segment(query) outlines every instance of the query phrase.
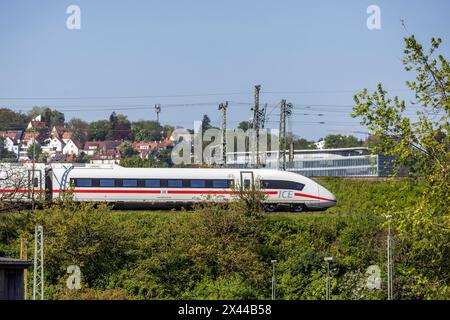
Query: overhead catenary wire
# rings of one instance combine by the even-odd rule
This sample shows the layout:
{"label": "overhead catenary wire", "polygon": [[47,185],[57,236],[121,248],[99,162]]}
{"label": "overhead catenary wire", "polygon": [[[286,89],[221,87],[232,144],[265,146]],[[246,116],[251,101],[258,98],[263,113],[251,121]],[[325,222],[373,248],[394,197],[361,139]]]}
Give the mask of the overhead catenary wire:
{"label": "overhead catenary wire", "polygon": [[[192,97],[215,96],[245,95],[253,95],[253,91],[234,91],[232,92],[194,93],[192,94],[186,93],[169,94],[141,95],[133,95],[111,96],[76,96],[62,97],[64,96],[57,97],[53,96],[43,97],[0,97],[0,100],[8,100],[12,101],[15,100],[19,101],[24,100],[105,100],[128,99],[138,99],[161,98],[175,98]],[[334,90],[336,89],[301,90],[285,91],[261,90],[261,93],[268,94],[329,94],[352,93],[358,93],[363,88],[358,88],[356,89],[342,89]],[[396,92],[411,91],[408,89],[385,89],[385,91],[392,92]]]}

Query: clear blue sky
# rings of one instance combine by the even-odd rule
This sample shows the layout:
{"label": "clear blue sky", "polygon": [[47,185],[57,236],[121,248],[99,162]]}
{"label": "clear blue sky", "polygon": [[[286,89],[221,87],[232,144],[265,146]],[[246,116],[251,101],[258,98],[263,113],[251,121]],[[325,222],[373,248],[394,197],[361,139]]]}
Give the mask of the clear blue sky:
{"label": "clear blue sky", "polygon": [[[404,83],[411,75],[404,72],[401,64],[403,37],[407,34],[399,19],[405,20],[408,31],[413,32],[420,41],[427,43],[432,36],[440,36],[444,43],[440,51],[448,58],[450,37],[450,1],[443,0],[421,1],[400,0],[390,1],[373,0],[323,1],[206,1],[99,1],[76,0],[66,1],[41,1],[1,0],[0,5],[0,106],[26,111],[34,105],[48,105],[64,111],[67,119],[78,116],[88,121],[106,118],[114,110],[128,115],[131,120],[156,118],[153,107],[156,102],[162,104],[161,122],[190,127],[206,112],[217,126],[220,119],[216,104],[224,100],[230,100],[229,117],[231,127],[251,116],[250,106],[246,104],[252,102],[254,84],[262,84],[261,103],[269,103],[269,125],[277,128],[278,110],[271,107],[284,98],[299,107],[312,105],[308,110],[298,110],[292,120],[293,133],[311,139],[317,139],[335,131],[366,131],[348,116],[352,107],[334,107],[325,105],[351,105],[353,93],[365,87],[374,88],[379,81],[394,94],[410,99]],[[81,7],[81,30],[67,30],[66,25],[66,9],[71,3]],[[367,6],[375,4],[381,8],[381,30],[371,31],[366,28]],[[34,98],[87,98],[91,99],[29,99]],[[148,105],[146,109],[118,110],[125,108],[141,108]],[[169,105],[189,104],[183,108]],[[129,97],[111,99],[107,97]]]}

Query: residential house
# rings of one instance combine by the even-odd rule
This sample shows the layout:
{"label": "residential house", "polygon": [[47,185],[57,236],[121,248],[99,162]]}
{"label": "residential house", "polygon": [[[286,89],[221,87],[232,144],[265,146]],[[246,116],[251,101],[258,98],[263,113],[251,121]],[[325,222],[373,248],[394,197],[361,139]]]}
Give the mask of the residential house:
{"label": "residential house", "polygon": [[150,154],[158,148],[158,143],[155,141],[151,142],[134,142],[132,143],[132,147],[139,152],[139,154],[140,158],[145,159],[147,159],[149,154]]}
{"label": "residential house", "polygon": [[19,155],[19,152],[22,134],[22,131],[18,130],[20,131],[0,131],[0,137],[4,138],[4,147],[10,152],[15,154],[18,159]]}
{"label": "residential house", "polygon": [[55,137],[62,139],[64,134],[67,130],[66,126],[62,125],[63,126],[59,125],[61,126],[53,126],[52,131],[51,129],[50,135],[52,138]]}
{"label": "residential house", "polygon": [[86,155],[88,155],[92,156],[99,152],[106,152],[109,150],[114,150],[123,142],[119,141],[89,141],[84,144],[83,151]]}
{"label": "residential house", "polygon": [[59,138],[55,137],[50,139],[49,139],[46,145],[42,146],[42,150],[50,155],[57,153],[62,152],[65,145],[65,143]]}
{"label": "residential house", "polygon": [[110,149],[108,150],[101,150],[93,156],[91,160],[90,159],[90,163],[95,164],[112,164],[119,163],[121,159],[121,155],[119,151],[116,149]]}
{"label": "residential house", "polygon": [[158,144],[158,148],[164,150],[168,150],[173,148],[175,144],[173,143],[175,142],[170,139],[165,139]]}
{"label": "residential house", "polygon": [[47,128],[47,124],[45,122],[41,121],[37,121],[31,120],[33,121],[30,121],[27,127],[27,130],[39,129],[43,129]]}
{"label": "residential house", "polygon": [[70,140],[66,140],[66,143],[62,151],[64,155],[73,155],[78,156],[81,152],[82,150],[81,145],[78,141],[73,139],[68,139]]}
{"label": "residential house", "polygon": [[67,144],[72,138],[73,140],[73,133],[69,131],[65,131],[62,136],[62,140]]}
{"label": "residential house", "polygon": [[36,143],[40,136],[40,132],[25,132],[23,135],[20,147],[19,148],[19,161],[23,161],[30,160],[27,154],[28,148],[34,143]]}

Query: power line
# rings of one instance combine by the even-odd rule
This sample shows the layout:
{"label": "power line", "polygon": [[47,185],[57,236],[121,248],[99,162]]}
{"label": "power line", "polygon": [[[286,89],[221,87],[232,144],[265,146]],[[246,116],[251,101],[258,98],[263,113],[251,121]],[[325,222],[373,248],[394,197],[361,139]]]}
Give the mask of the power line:
{"label": "power line", "polygon": [[153,95],[121,96],[94,96],[62,97],[0,97],[0,100],[103,100],[126,99],[136,99],[159,98],[167,98],[190,97],[217,96],[236,95],[242,95],[251,94],[251,92],[230,92],[226,93],[215,93],[193,94],[179,94],[157,95]]}
{"label": "power line", "polygon": [[[191,97],[216,96],[243,95],[251,95],[253,92],[242,91],[240,92],[205,93],[183,94],[148,95],[135,95],[113,96],[83,96],[61,97],[0,97],[0,100],[64,100],[104,100],[127,99],[137,99],[160,98],[168,98]],[[331,90],[321,90],[281,91],[261,91],[265,94],[329,94],[352,93],[356,93],[361,91],[361,87],[357,89]],[[385,89],[385,91],[392,92],[406,92],[411,90],[409,89]]]}

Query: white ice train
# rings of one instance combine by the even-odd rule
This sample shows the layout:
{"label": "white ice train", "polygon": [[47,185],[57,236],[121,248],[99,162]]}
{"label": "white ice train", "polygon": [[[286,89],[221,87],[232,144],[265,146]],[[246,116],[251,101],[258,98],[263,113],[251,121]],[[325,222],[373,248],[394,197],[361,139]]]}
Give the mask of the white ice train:
{"label": "white ice train", "polygon": [[298,174],[283,171],[262,169],[169,168],[127,168],[116,165],[70,164],[36,164],[33,169],[32,164],[0,164],[0,199],[20,199],[24,201],[31,201],[33,197],[44,197],[48,201],[58,201],[66,191],[71,190],[75,201],[106,202],[120,204],[144,204],[150,207],[177,207],[205,201],[227,201],[237,196],[239,187],[247,188],[258,182],[266,196],[265,205],[267,211],[274,211],[281,207],[296,212],[311,210],[323,210],[336,204],[336,198],[331,192],[316,182]]}

